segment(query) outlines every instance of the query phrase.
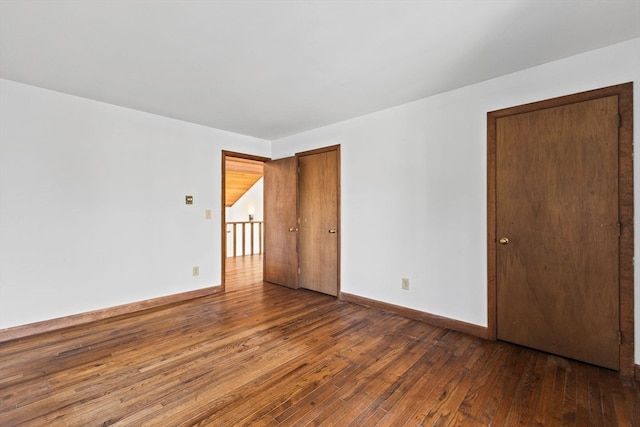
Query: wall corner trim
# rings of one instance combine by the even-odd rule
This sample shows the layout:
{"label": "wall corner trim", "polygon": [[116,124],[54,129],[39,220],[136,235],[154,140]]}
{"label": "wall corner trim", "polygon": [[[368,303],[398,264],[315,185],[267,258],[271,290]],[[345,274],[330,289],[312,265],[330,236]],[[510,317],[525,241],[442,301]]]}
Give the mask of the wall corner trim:
{"label": "wall corner trim", "polygon": [[344,301],[389,312],[436,326],[441,327],[463,333],[485,339],[490,339],[488,328],[473,324],[412,309],[372,299],[346,293],[340,293],[339,298]]}
{"label": "wall corner trim", "polygon": [[224,291],[221,285],[210,287],[160,297],[126,304],[68,316],[13,327],[4,329],[0,329],[0,343],[23,338],[44,333],[51,332],[66,328],[85,324],[96,321],[127,315],[146,310],[162,308],[162,307],[184,302],[222,292]]}

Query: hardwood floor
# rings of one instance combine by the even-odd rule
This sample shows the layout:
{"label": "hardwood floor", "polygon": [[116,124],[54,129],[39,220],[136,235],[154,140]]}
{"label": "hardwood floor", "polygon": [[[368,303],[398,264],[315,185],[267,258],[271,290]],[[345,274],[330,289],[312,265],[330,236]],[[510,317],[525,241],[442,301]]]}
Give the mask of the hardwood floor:
{"label": "hardwood floor", "polygon": [[250,269],[238,269],[230,262],[225,292],[172,306],[0,344],[0,425],[109,426],[247,425],[256,426],[326,425],[381,426],[510,425],[640,426],[640,384],[607,370],[501,342],[492,342],[345,302],[326,295],[261,283],[259,256],[235,260]]}

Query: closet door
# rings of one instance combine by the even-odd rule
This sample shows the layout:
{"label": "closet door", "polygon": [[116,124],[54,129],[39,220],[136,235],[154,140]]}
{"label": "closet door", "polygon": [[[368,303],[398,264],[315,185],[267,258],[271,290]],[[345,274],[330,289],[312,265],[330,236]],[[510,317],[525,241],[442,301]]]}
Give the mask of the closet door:
{"label": "closet door", "polygon": [[298,154],[299,229],[299,283],[300,287],[327,294],[337,296],[339,291],[339,242],[340,238],[339,219],[339,150],[337,146]]}
{"label": "closet door", "polygon": [[498,118],[496,122],[496,198],[497,266],[497,335],[500,339],[614,369],[619,369],[619,249],[618,130],[619,116],[617,95]]}

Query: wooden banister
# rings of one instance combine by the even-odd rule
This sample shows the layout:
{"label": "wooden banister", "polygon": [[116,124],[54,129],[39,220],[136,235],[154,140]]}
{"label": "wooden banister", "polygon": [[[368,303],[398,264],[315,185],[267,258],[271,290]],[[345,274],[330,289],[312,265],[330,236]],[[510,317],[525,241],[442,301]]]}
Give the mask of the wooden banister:
{"label": "wooden banister", "polygon": [[[226,228],[227,234],[231,234],[231,253],[227,252],[227,256],[243,256],[263,253],[263,221],[235,221],[233,222],[226,222]],[[241,254],[238,253],[238,247],[241,246]],[[227,241],[227,250],[229,247],[229,241]],[[239,245],[239,240],[241,241],[241,245]],[[249,240],[247,243],[247,237],[248,236]]]}

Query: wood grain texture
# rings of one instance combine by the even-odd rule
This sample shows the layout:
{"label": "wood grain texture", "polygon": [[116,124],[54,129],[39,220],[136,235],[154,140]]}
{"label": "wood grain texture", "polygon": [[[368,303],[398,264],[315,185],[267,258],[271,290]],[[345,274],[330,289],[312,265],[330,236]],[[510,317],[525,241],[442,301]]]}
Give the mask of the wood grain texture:
{"label": "wood grain texture", "polygon": [[339,166],[339,147],[297,154],[299,168],[298,181],[299,249],[299,285],[304,288],[335,296],[339,295],[339,257],[340,237],[341,233],[339,227],[339,189],[340,185]]}
{"label": "wood grain texture", "polygon": [[298,241],[297,190],[298,160],[295,156],[266,162],[264,169],[264,216],[265,220],[264,243],[265,250],[264,275],[264,280],[273,283],[293,288],[298,288]]}
{"label": "wood grain texture", "polygon": [[342,292],[339,297],[346,301],[365,306],[397,314],[409,318],[427,323],[433,325],[449,329],[482,338],[491,339],[488,328],[473,324],[445,317],[384,302]]}
{"label": "wood grain texture", "polygon": [[498,237],[507,236],[511,241],[497,247],[498,338],[617,370],[619,366],[618,333],[619,329],[618,182],[618,103],[616,95],[499,118],[497,122],[497,201],[496,224]]}
{"label": "wood grain texture", "polygon": [[0,343],[44,333],[82,325],[97,321],[130,314],[159,307],[164,307],[189,300],[222,292],[221,286],[210,287],[156,298],[78,314],[4,329],[0,329]]}
{"label": "wood grain texture", "polygon": [[227,186],[225,194],[225,207],[232,207],[262,176],[262,174],[253,174],[237,172],[232,172],[226,171],[226,186]]}
{"label": "wood grain texture", "polygon": [[633,376],[634,356],[634,325],[635,321],[634,302],[634,255],[635,251],[634,238],[634,222],[633,145],[633,82],[610,89],[615,90],[618,95],[620,119],[619,138],[619,206],[621,230],[619,255],[620,253],[620,324],[622,343],[620,347],[620,369],[623,374],[629,377]]}
{"label": "wood grain texture", "polygon": [[619,241],[619,289],[620,299],[619,306],[620,328],[622,339],[620,347],[620,371],[624,376],[633,377],[634,373],[634,273],[633,264],[634,242],[633,198],[633,82],[600,89],[494,111],[487,114],[487,198],[488,298],[488,320],[489,334],[494,335],[497,327],[496,316],[496,300],[497,296],[496,273],[497,236],[496,231],[496,179],[495,172],[496,150],[496,122],[499,118],[579,102],[617,95],[621,124],[619,129],[618,148],[619,172],[618,182],[619,196],[618,200],[621,229],[621,235]]}
{"label": "wood grain texture", "polygon": [[10,426],[65,426],[70,425],[115,426],[278,426],[323,425],[352,426],[515,425],[575,425],[640,425],[640,384],[614,372],[506,343],[489,341],[306,290],[294,290],[261,282],[261,256],[247,256],[229,260],[226,292],[153,310],[0,344],[0,424]]}

